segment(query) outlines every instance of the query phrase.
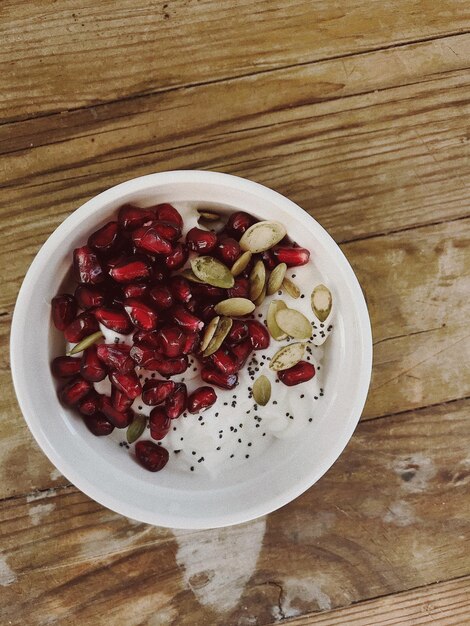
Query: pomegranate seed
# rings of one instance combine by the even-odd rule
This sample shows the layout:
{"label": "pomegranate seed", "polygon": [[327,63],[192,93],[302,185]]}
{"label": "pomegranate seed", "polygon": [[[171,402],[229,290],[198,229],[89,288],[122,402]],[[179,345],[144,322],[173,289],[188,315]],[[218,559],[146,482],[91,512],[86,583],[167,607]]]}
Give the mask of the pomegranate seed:
{"label": "pomegranate seed", "polygon": [[107,306],[121,308],[124,300],[125,299],[123,293],[121,286],[110,279],[108,282],[100,286],[103,290],[105,297],[105,302],[104,306]]}
{"label": "pomegranate seed", "polygon": [[210,359],[215,368],[224,374],[233,374],[239,371],[240,367],[239,366],[238,358],[236,356],[232,356],[225,350],[219,348],[215,353],[211,355]]}
{"label": "pomegranate seed", "polygon": [[183,413],[186,408],[187,400],[187,389],[185,383],[177,383],[174,390],[169,397],[165,400],[165,409],[166,413],[170,419],[176,419]]}
{"label": "pomegranate seed", "polygon": [[134,281],[145,280],[151,276],[152,269],[150,264],[145,258],[127,258],[123,257],[113,266],[109,270],[110,276],[116,281],[120,283],[131,283]]}
{"label": "pomegranate seed", "polygon": [[68,378],[73,377],[80,373],[81,359],[68,356],[59,356],[52,361],[51,368],[53,375],[57,378]]}
{"label": "pomegranate seed", "polygon": [[72,343],[77,343],[88,336],[99,330],[99,326],[97,321],[91,313],[85,312],[80,314],[77,318],[68,325],[64,331],[64,336],[66,340]]}
{"label": "pomegranate seed", "polygon": [[119,239],[118,223],[115,221],[110,221],[90,236],[88,240],[88,246],[99,252],[108,252],[117,246]]}
{"label": "pomegranate seed", "polygon": [[185,302],[185,307],[190,313],[195,314],[197,313],[199,302],[198,304],[198,300],[193,297],[186,304]]}
{"label": "pomegranate seed", "polygon": [[189,253],[187,247],[181,243],[177,243],[174,247],[171,253],[166,256],[164,260],[164,263],[167,268],[172,271],[177,270],[184,266],[188,259]]}
{"label": "pomegranate seed", "polygon": [[281,382],[288,386],[293,386],[307,381],[313,378],[315,374],[315,366],[305,361],[300,361],[291,368],[278,372],[278,377]]}
{"label": "pomegranate seed", "polygon": [[118,218],[119,225],[126,230],[132,230],[141,226],[147,221],[155,219],[155,215],[152,210],[139,208],[130,204],[125,204],[119,209]]}
{"label": "pomegranate seed", "polygon": [[234,286],[227,290],[227,296],[231,298],[236,297],[249,298],[250,288],[250,284],[249,279],[241,276],[235,278]]}
{"label": "pomegranate seed", "polygon": [[149,420],[150,430],[150,434],[152,438],[158,441],[162,440],[166,436],[170,430],[171,426],[171,419],[166,413],[165,409],[159,406],[151,410]]}
{"label": "pomegranate seed", "polygon": [[208,300],[212,301],[217,302],[227,297],[225,290],[221,288],[205,284],[201,284],[195,283],[192,288],[193,295],[203,302]]}
{"label": "pomegranate seed", "polygon": [[231,350],[237,359],[239,368],[240,370],[244,366],[248,358],[253,350],[253,347],[250,339],[247,339],[232,347],[231,346]]}
{"label": "pomegranate seed", "polygon": [[167,255],[173,250],[170,242],[160,236],[153,225],[149,225],[140,227],[132,232],[132,239],[136,247],[149,252],[152,254],[162,254]]}
{"label": "pomegranate seed", "polygon": [[222,240],[219,239],[217,246],[216,246],[213,254],[224,263],[230,267],[238,259],[241,254],[241,249],[239,243],[233,238],[229,237]]}
{"label": "pomegranate seed", "polygon": [[98,382],[102,380],[106,377],[107,371],[102,362],[97,355],[97,345],[92,345],[83,352],[81,363],[81,374],[84,379],[93,382]]}
{"label": "pomegranate seed", "polygon": [[136,456],[140,464],[147,470],[154,472],[162,470],[167,463],[169,458],[169,453],[163,446],[159,446],[150,441],[138,441],[135,445]]}
{"label": "pomegranate seed", "polygon": [[199,334],[194,332],[195,333],[185,333],[185,342],[183,348],[183,354],[190,354],[196,352],[200,342],[200,338]]}
{"label": "pomegranate seed", "polygon": [[101,398],[101,404],[100,408],[102,412],[109,421],[117,428],[125,428],[132,422],[134,413],[129,409],[126,411],[120,411],[116,410],[112,404],[110,396],[104,396],[104,394]]}
{"label": "pomegranate seed", "polygon": [[111,370],[121,373],[128,373],[134,369],[135,364],[130,355],[130,346],[123,344],[99,344],[96,349],[98,358]]}
{"label": "pomegranate seed", "polygon": [[238,320],[233,320],[232,326],[227,336],[226,340],[227,344],[232,346],[237,344],[245,340],[249,335],[248,331],[248,327],[244,321]]}
{"label": "pomegranate seed", "polygon": [[74,294],[80,308],[85,310],[91,308],[98,306],[102,306],[105,302],[105,297],[101,287],[91,285],[79,284],[76,289]]}
{"label": "pomegranate seed", "polygon": [[183,219],[179,213],[172,205],[167,203],[156,205],[155,210],[156,219],[171,222],[177,224],[181,229],[183,226]]}
{"label": "pomegranate seed", "polygon": [[133,403],[133,399],[128,397],[114,386],[112,386],[111,391],[111,403],[114,408],[119,412],[124,413],[131,407]]}
{"label": "pomegranate seed", "polygon": [[299,247],[282,246],[278,246],[273,249],[272,253],[279,263],[285,263],[289,267],[301,266],[307,264],[310,257],[310,253],[307,249]]}
{"label": "pomegranate seed", "polygon": [[88,429],[96,436],[106,436],[112,433],[114,429],[114,427],[106,418],[103,414],[97,413],[98,414],[89,415],[84,417],[84,421]]}
{"label": "pomegranate seed", "polygon": [[210,383],[224,389],[233,389],[238,383],[238,378],[237,374],[224,374],[221,372],[208,366],[204,366],[201,371],[201,377],[205,382]]}
{"label": "pomegranate seed", "polygon": [[78,408],[79,412],[83,415],[93,415],[99,412],[101,400],[100,394],[98,394],[95,390],[91,390],[78,404]]}
{"label": "pomegranate seed", "polygon": [[265,349],[269,346],[270,342],[270,337],[269,333],[267,329],[264,325],[259,322],[255,320],[247,320],[246,324],[248,327],[249,335],[252,346],[255,350]]}
{"label": "pomegranate seed", "polygon": [[188,281],[182,276],[177,275],[170,278],[168,286],[172,295],[174,300],[181,303],[186,303],[190,301],[192,296],[191,289]]}
{"label": "pomegranate seed", "polygon": [[105,276],[97,255],[89,246],[84,246],[74,250],[73,255],[73,261],[74,271],[78,282],[96,284],[101,282],[104,280]]}
{"label": "pomegranate seed", "polygon": [[134,326],[143,330],[148,331],[155,329],[157,325],[158,319],[157,313],[152,309],[141,301],[135,298],[129,298],[124,301],[124,308]]}
{"label": "pomegranate seed", "polygon": [[158,351],[160,350],[159,331],[155,330],[149,331],[137,330],[133,336],[133,344],[145,344],[150,347]]}
{"label": "pomegranate seed", "polygon": [[199,315],[202,320],[206,323],[208,322],[216,316],[213,303],[211,303],[204,305],[199,311]]}
{"label": "pomegranate seed", "polygon": [[166,281],[169,277],[169,271],[163,261],[158,261],[153,264],[151,278],[151,280],[154,284],[155,282],[160,283]]}
{"label": "pomegranate seed", "polygon": [[69,406],[74,406],[87,395],[92,388],[91,383],[80,377],[76,377],[67,383],[61,390],[59,395],[62,402]]}
{"label": "pomegranate seed", "polygon": [[145,344],[134,344],[130,351],[130,355],[136,364],[143,368],[153,371],[158,371],[163,359],[162,355],[154,348],[150,346],[146,346]]}
{"label": "pomegranate seed", "polygon": [[216,392],[212,387],[206,386],[201,386],[194,391],[188,398],[187,407],[189,412],[193,414],[197,413],[201,413],[209,408],[216,402],[217,398]]}
{"label": "pomegranate seed", "polygon": [[278,262],[274,256],[271,250],[266,250],[268,251],[265,251],[261,254],[261,258],[266,268],[270,271],[271,271],[277,266]]}
{"label": "pomegranate seed", "polygon": [[162,285],[158,285],[151,288],[149,294],[151,298],[155,304],[157,310],[161,311],[170,308],[173,304],[173,298],[168,288]]}
{"label": "pomegranate seed", "polygon": [[162,403],[175,389],[175,383],[172,381],[167,381],[151,379],[145,382],[142,392],[142,399],[144,403],[150,406],[154,406]]}
{"label": "pomegranate seed", "polygon": [[160,349],[165,356],[172,357],[177,357],[182,355],[186,340],[186,336],[179,326],[169,326],[161,329],[159,333]]}
{"label": "pomegranate seed", "polygon": [[173,358],[167,358],[160,361],[156,370],[163,376],[170,376],[180,374],[187,370],[189,364],[187,355],[182,356]]}
{"label": "pomegranate seed", "polygon": [[121,334],[129,334],[132,330],[133,326],[128,316],[124,311],[103,307],[99,307],[93,311],[97,320],[107,328]]}
{"label": "pomegranate seed", "polygon": [[215,247],[217,243],[217,235],[213,232],[204,230],[193,226],[188,232],[186,236],[186,243],[190,250],[197,252],[202,252],[207,253],[212,251]]}
{"label": "pomegranate seed", "polygon": [[52,312],[52,317],[54,325],[58,330],[63,331],[74,320],[77,313],[77,302],[74,296],[67,294],[62,294],[53,298],[51,302]]}
{"label": "pomegranate seed", "polygon": [[256,219],[247,213],[239,211],[231,214],[225,227],[228,233],[235,238],[240,239],[243,234],[251,225],[257,221]]}
{"label": "pomegranate seed", "polygon": [[175,222],[167,221],[155,221],[151,224],[160,237],[171,242],[175,241],[180,237],[181,233],[181,228]]}
{"label": "pomegranate seed", "polygon": [[134,399],[141,394],[142,389],[140,381],[135,371],[123,374],[121,373],[113,372],[109,374],[109,378],[112,384],[129,398]]}
{"label": "pomegranate seed", "polygon": [[200,319],[193,315],[182,306],[178,305],[171,310],[173,315],[174,321],[184,329],[190,331],[200,331],[204,326],[204,322]]}
{"label": "pomegranate seed", "polygon": [[147,292],[149,288],[147,284],[143,283],[131,283],[124,286],[122,290],[123,294],[125,298],[138,298],[144,296]]}

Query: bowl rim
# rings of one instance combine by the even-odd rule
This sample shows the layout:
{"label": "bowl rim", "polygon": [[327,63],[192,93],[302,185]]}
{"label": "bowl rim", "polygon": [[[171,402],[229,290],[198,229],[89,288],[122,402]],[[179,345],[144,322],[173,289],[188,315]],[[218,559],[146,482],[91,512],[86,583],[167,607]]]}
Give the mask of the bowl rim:
{"label": "bowl rim", "polygon": [[[349,441],[358,423],[367,398],[372,373],[372,331],[366,302],[359,282],[349,262],[339,246],[324,228],[301,207],[278,192],[248,179],[220,172],[201,170],[171,170],[146,175],[124,181],[92,197],[66,217],[44,242],[27,271],[18,294],[12,319],[10,339],[10,357],[12,377],[17,399],[24,418],[38,445],[56,468],[79,489],[95,501],[118,513],[137,520],[170,528],[193,529],[204,529],[228,526],[252,520],[274,511],[295,499],[319,480],[337,460]],[[42,261],[61,237],[62,232],[101,206],[118,200],[126,194],[169,183],[197,183],[222,185],[269,199],[273,202],[282,203],[300,222],[315,222],[324,242],[331,249],[347,278],[352,294],[358,322],[358,334],[361,351],[361,366],[355,396],[341,435],[327,451],[318,465],[282,493],[262,501],[261,505],[234,515],[219,515],[216,520],[209,516],[210,523],[203,520],[189,526],[186,515],[165,514],[165,520],[151,520],[132,505],[116,498],[100,489],[98,485],[83,478],[78,470],[50,445],[47,438],[26,401],[28,394],[27,385],[20,366],[20,352],[17,347],[22,345],[22,313],[28,305],[29,293],[35,283],[35,275]]]}

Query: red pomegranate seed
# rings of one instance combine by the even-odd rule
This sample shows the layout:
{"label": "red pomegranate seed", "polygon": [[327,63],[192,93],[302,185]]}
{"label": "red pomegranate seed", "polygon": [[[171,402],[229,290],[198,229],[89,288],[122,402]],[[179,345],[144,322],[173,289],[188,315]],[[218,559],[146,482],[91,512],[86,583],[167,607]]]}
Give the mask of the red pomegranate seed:
{"label": "red pomegranate seed", "polygon": [[132,230],[141,226],[147,221],[155,219],[155,215],[153,211],[149,209],[143,209],[129,204],[125,204],[119,209],[118,218],[119,225],[126,230]]}
{"label": "red pomegranate seed", "polygon": [[88,429],[96,436],[106,436],[112,433],[114,429],[114,427],[106,418],[103,414],[97,413],[92,415],[88,415],[84,417],[84,421]]}
{"label": "red pomegranate seed", "polygon": [[206,386],[201,386],[194,391],[188,398],[187,407],[188,411],[193,414],[200,413],[208,409],[216,402],[217,398],[216,392],[212,387]]}
{"label": "red pomegranate seed", "polygon": [[268,251],[264,251],[261,255],[261,258],[267,270],[271,271],[277,266],[278,262],[274,256],[272,252],[272,250],[266,250]]}
{"label": "red pomegranate seed", "polygon": [[78,404],[78,408],[79,412],[83,415],[93,415],[100,411],[101,399],[100,395],[96,391],[92,389]]}
{"label": "red pomegranate seed", "polygon": [[133,399],[128,397],[114,386],[112,386],[111,391],[111,403],[114,408],[119,412],[124,413],[129,409],[130,409],[133,403]]}
{"label": "red pomegranate seed", "polygon": [[185,307],[190,313],[195,314],[196,314],[199,307],[199,303],[197,299],[193,297],[186,304],[185,302]]}
{"label": "red pomegranate seed", "polygon": [[249,338],[231,347],[231,350],[238,360],[238,365],[240,370],[244,366],[248,358],[253,350],[253,347],[250,339]]}
{"label": "red pomegranate seed", "polygon": [[119,239],[118,223],[115,221],[110,221],[90,236],[88,240],[88,246],[99,252],[108,252],[117,246]]}
{"label": "red pomegranate seed", "polygon": [[101,404],[100,408],[102,412],[109,421],[117,428],[125,428],[132,422],[134,414],[129,408],[127,411],[120,411],[116,410],[112,404],[110,396],[104,396],[104,394],[101,398]]}
{"label": "red pomegranate seed", "polygon": [[53,298],[51,302],[52,312],[52,317],[54,325],[58,330],[63,331],[74,320],[77,313],[77,302],[74,296],[67,294],[61,294]]}
{"label": "red pomegranate seed", "polygon": [[187,389],[185,383],[177,383],[173,392],[168,397],[165,402],[165,411],[170,419],[176,419],[183,413],[186,408],[187,400]]}
{"label": "red pomegranate seed", "polygon": [[248,327],[244,321],[238,320],[233,320],[232,326],[225,340],[228,345],[232,346],[237,344],[245,340],[249,335],[248,331]]}
{"label": "red pomegranate seed", "polygon": [[189,249],[196,252],[202,252],[206,253],[210,252],[215,248],[217,241],[217,235],[213,232],[204,230],[193,226],[188,232],[186,236],[186,243]]}
{"label": "red pomegranate seed", "polygon": [[92,345],[83,352],[81,363],[81,374],[84,379],[93,382],[98,382],[104,379],[107,375],[107,371],[102,362],[97,355],[97,345]]}
{"label": "red pomegranate seed", "polygon": [[109,373],[109,378],[112,384],[129,398],[134,399],[141,394],[142,389],[140,381],[135,371],[133,371],[124,374],[116,372]]}
{"label": "red pomegranate seed", "polygon": [[159,333],[160,351],[166,356],[174,358],[182,355],[186,340],[186,336],[179,326],[168,326],[161,329]]}
{"label": "red pomegranate seed", "polygon": [[77,318],[68,325],[64,331],[64,336],[66,340],[72,343],[77,343],[86,337],[98,331],[99,327],[98,323],[94,316],[91,313],[85,312],[80,314]]}
{"label": "red pomegranate seed", "polygon": [[225,264],[230,267],[237,260],[241,254],[241,249],[239,243],[233,238],[229,237],[222,240],[219,238],[217,245],[214,250],[213,254]]}
{"label": "red pomegranate seed", "polygon": [[188,311],[181,305],[177,305],[171,309],[172,316],[175,322],[183,328],[183,329],[194,332],[202,330],[204,326],[204,322],[200,319],[192,314]]}
{"label": "red pomegranate seed", "polygon": [[175,222],[167,221],[155,221],[151,224],[160,237],[171,242],[175,241],[180,237],[181,233],[181,228]]}
{"label": "red pomegranate seed", "polygon": [[189,364],[187,355],[182,356],[173,358],[166,358],[161,360],[158,365],[155,369],[163,376],[170,376],[180,374],[187,370]]}
{"label": "red pomegranate seed", "polygon": [[190,301],[192,296],[191,288],[188,280],[182,276],[176,275],[169,278],[168,286],[172,295],[174,300],[181,303],[186,303]]}
{"label": "red pomegranate seed", "polygon": [[75,376],[79,374],[80,372],[81,359],[68,356],[59,356],[52,361],[51,368],[53,375],[57,378],[70,378]]}
{"label": "red pomegranate seed", "polygon": [[165,310],[169,308],[173,305],[173,298],[169,289],[162,285],[158,285],[151,288],[149,292],[150,297],[155,304],[156,309],[160,311]]}
{"label": "red pomegranate seed", "polygon": [[175,383],[172,381],[167,381],[150,379],[143,384],[142,399],[144,403],[150,406],[154,406],[162,403],[175,389]]}
{"label": "red pomegranate seed", "polygon": [[164,262],[167,257],[165,259],[154,262],[152,269],[151,280],[152,283],[158,283],[165,282],[169,277],[170,273]]}
{"label": "red pomegranate seed", "polygon": [[104,305],[98,305],[101,306],[108,306],[112,308],[116,307],[121,309],[124,298],[125,300],[123,293],[121,285],[115,282],[110,278],[109,281],[99,286],[103,291],[105,297],[105,301]]}
{"label": "red pomegranate seed", "polygon": [[255,320],[247,320],[246,324],[248,328],[249,335],[252,346],[255,350],[265,349],[269,346],[270,342],[270,337],[269,333],[267,329],[264,325],[259,322]]}
{"label": "red pomegranate seed", "polygon": [[219,348],[215,353],[211,355],[210,359],[215,368],[224,374],[233,374],[239,371],[240,367],[239,366],[238,358],[229,354],[225,349]]}
{"label": "red pomegranate seed", "polygon": [[185,333],[185,342],[183,348],[183,354],[190,354],[195,352],[198,348],[200,341],[200,337],[198,333],[194,333],[190,332],[191,333]]}
{"label": "red pomegranate seed", "polygon": [[159,406],[151,410],[149,419],[150,433],[152,438],[158,441],[162,440],[168,433],[171,427],[171,419],[166,413],[164,407]]}
{"label": "red pomegranate seed", "polygon": [[97,357],[111,370],[121,373],[129,373],[134,369],[135,363],[130,355],[131,347],[124,344],[97,344]]}
{"label": "red pomegranate seed", "polygon": [[238,378],[237,374],[224,374],[221,372],[208,366],[204,366],[201,371],[201,378],[206,382],[217,386],[221,388],[230,390],[234,388],[238,383]]}
{"label": "red pomegranate seed", "polygon": [[74,250],[73,255],[73,263],[75,275],[78,282],[96,284],[101,282],[104,280],[105,276],[97,255],[89,246],[84,246]]}
{"label": "red pomegranate seed", "polygon": [[159,254],[168,255],[173,250],[170,242],[160,236],[153,225],[149,225],[140,227],[132,232],[132,239],[136,247],[151,253],[152,254]]}
{"label": "red pomegranate seed", "polygon": [[155,210],[156,219],[165,221],[172,222],[176,224],[181,228],[183,227],[183,219],[179,213],[172,205],[167,203],[156,205]]}
{"label": "red pomegranate seed", "polygon": [[157,350],[151,346],[148,346],[144,344],[134,344],[130,351],[130,355],[136,364],[143,368],[153,371],[158,371],[163,359],[162,355]]}
{"label": "red pomegranate seed", "polygon": [[281,246],[277,246],[271,251],[279,263],[285,263],[289,267],[301,266],[307,264],[310,257],[310,253],[307,249],[299,247]]}
{"label": "red pomegranate seed", "polygon": [[148,331],[155,329],[157,325],[158,319],[157,313],[152,309],[140,300],[136,298],[127,298],[123,304],[124,308],[134,326],[143,330]]}
{"label": "red pomegranate seed", "polygon": [[189,253],[187,247],[181,243],[177,243],[174,247],[171,253],[166,256],[164,262],[165,266],[170,270],[174,271],[179,269],[184,266],[188,259]]}
{"label": "red pomegranate seed", "polygon": [[75,405],[88,394],[92,387],[91,383],[80,377],[76,377],[67,383],[61,390],[59,394],[61,401],[68,406],[73,406]]}
{"label": "red pomegranate seed", "polygon": [[230,298],[236,297],[249,298],[250,288],[250,284],[249,279],[241,276],[235,278],[234,286],[227,290],[227,296]]}
{"label": "red pomegranate seed", "polygon": [[169,453],[163,446],[159,446],[150,441],[138,441],[135,446],[136,457],[140,464],[146,469],[153,472],[159,471],[163,469],[167,463],[169,458]]}
{"label": "red pomegranate seed", "polygon": [[98,306],[102,306],[105,302],[105,296],[100,286],[79,284],[76,289],[74,294],[80,308],[85,310],[91,308]]}
{"label": "red pomegranate seed", "polygon": [[133,326],[128,316],[125,311],[103,307],[99,307],[93,311],[97,320],[107,328],[121,334],[128,334],[133,330]]}
{"label": "red pomegranate seed", "polygon": [[217,302],[221,300],[226,298],[228,292],[221,288],[205,284],[194,283],[191,288],[194,296],[201,301],[212,301]]}
{"label": "red pomegranate seed", "polygon": [[226,225],[226,229],[228,233],[235,238],[240,239],[243,234],[251,225],[257,221],[254,217],[247,213],[239,211],[231,214]]}
{"label": "red pomegranate seed", "polygon": [[149,287],[146,283],[131,283],[123,286],[122,291],[125,298],[139,298],[146,295],[148,291]]}
{"label": "red pomegranate seed", "polygon": [[120,283],[131,283],[135,281],[144,280],[151,276],[152,270],[150,263],[146,259],[140,258],[127,258],[123,257],[113,266],[109,270],[110,276],[116,281]]}
{"label": "red pomegranate seed", "polygon": [[206,323],[208,322],[216,316],[213,303],[211,303],[204,305],[199,311],[199,315],[202,320]]}
{"label": "red pomegranate seed", "polygon": [[293,386],[307,381],[313,378],[315,374],[315,368],[312,364],[305,361],[300,361],[291,368],[278,372],[278,377],[281,382],[288,386]]}
{"label": "red pomegranate seed", "polygon": [[133,336],[133,344],[145,344],[149,347],[158,351],[160,346],[159,337],[159,331],[155,330],[149,331],[137,330]]}

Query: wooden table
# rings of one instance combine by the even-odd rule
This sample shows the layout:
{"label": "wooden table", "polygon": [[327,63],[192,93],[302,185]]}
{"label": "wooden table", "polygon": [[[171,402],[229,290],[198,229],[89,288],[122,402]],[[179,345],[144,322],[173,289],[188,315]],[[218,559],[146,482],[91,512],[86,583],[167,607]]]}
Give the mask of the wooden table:
{"label": "wooden table", "polygon": [[[315,0],[262,0],[72,1],[4,0],[1,7],[0,149],[2,161],[0,325],[3,345],[1,356],[0,624],[61,624],[100,625],[258,626],[282,622],[294,625],[470,624],[470,486],[469,426],[470,392],[468,306],[470,291],[470,175],[469,126],[470,6],[467,0]],[[373,380],[361,423],[343,455],[325,477],[294,502],[263,519],[232,528],[209,531],[171,531],[137,523],[106,510],[81,493],[53,468],[34,442],[20,414],[10,380],[7,341],[17,291],[30,262],[48,235],[81,203],[113,184],[142,174],[178,168],[199,168],[231,172],[263,183],[294,199],[327,228],[350,260],[362,284],[370,308],[375,344]]]}

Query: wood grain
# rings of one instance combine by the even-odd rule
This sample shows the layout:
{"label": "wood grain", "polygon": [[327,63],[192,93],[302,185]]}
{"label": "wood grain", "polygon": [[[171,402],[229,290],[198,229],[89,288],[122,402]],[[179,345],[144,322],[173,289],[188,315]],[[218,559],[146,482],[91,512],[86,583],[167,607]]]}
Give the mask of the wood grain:
{"label": "wood grain", "polygon": [[[261,520],[231,528],[211,531],[170,531],[132,522],[97,505],[73,488],[60,489],[31,497],[5,500],[0,505],[3,582],[0,612],[2,623],[37,625],[46,623],[97,625],[113,623],[174,625],[185,626],[267,624],[286,617],[345,606],[367,599],[466,575],[470,565],[470,554],[465,548],[470,538],[470,523],[464,503],[468,502],[470,471],[467,446],[469,401],[460,401],[390,418],[361,423],[343,455],[321,481],[289,505]],[[256,562],[244,569],[251,551],[260,551]]]}
{"label": "wood grain", "polygon": [[418,8],[413,0],[395,0],[385,3],[339,0],[333,5],[326,0],[312,2],[297,0],[287,3],[276,0],[259,0],[254,11],[250,1],[170,0],[158,4],[141,0],[120,0],[118,5],[110,0],[86,5],[69,0],[62,0],[47,8],[38,0],[20,3],[10,0],[3,3],[0,37],[4,44],[0,62],[4,68],[0,98],[0,114],[5,120],[71,109],[181,86],[217,80],[344,55],[355,54],[377,48],[459,33],[469,29],[468,3],[463,0],[442,0],[437,6],[433,0],[422,0]]}

